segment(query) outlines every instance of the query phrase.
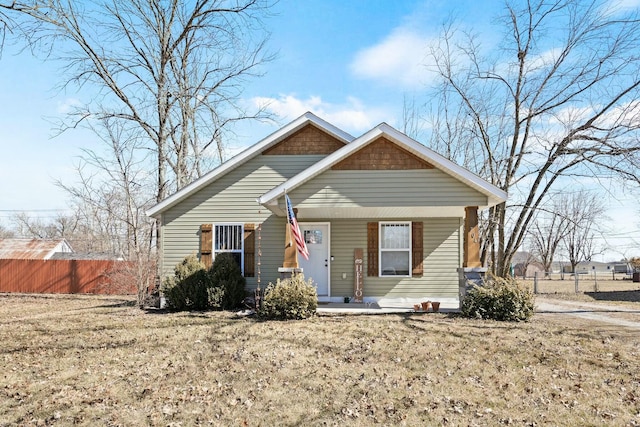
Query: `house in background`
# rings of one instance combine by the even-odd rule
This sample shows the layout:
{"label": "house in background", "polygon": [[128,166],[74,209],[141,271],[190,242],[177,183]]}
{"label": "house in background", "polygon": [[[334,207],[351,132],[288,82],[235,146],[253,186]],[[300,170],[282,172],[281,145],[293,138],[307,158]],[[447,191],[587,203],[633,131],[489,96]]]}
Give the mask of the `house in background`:
{"label": "house in background", "polygon": [[51,259],[59,254],[70,254],[74,252],[69,243],[64,239],[27,239],[0,239],[0,259],[30,259],[47,260]]}
{"label": "house in background", "polygon": [[544,277],[544,268],[543,264],[537,261],[526,262],[528,263],[523,262],[515,263],[513,266],[513,276],[516,277],[528,278],[532,278],[536,275],[541,278]]}
{"label": "house in background", "polygon": [[459,268],[480,267],[477,221],[477,211],[506,201],[506,193],[384,123],[355,138],[311,113],[306,113],[153,207],[147,212],[160,223],[160,268],[163,275],[172,274],[174,266],[189,254],[198,253],[202,261],[209,265],[218,253],[231,252],[241,267],[250,289],[273,282],[286,271],[285,252],[292,250],[284,241],[287,224],[285,194],[291,199],[301,231],[310,253],[309,260],[300,257],[300,265],[306,278],[313,278],[320,301],[341,301],[346,297],[363,297],[365,301],[413,303],[427,299],[458,302]]}
{"label": "house in background", "polygon": [[[604,275],[610,276],[615,279],[616,275],[625,276],[631,276],[633,272],[631,265],[627,262],[611,262],[585,261],[581,261],[576,265],[575,272],[579,274],[583,274],[592,275],[596,274],[603,275],[600,277],[605,277]],[[571,263],[565,262],[563,263],[559,263],[563,272],[567,274],[573,274]]]}
{"label": "house in background", "polygon": [[533,278],[537,274],[540,278],[544,277],[544,267],[542,263],[538,261],[532,253],[525,251],[517,251],[512,258],[512,274],[514,277],[529,278]]}

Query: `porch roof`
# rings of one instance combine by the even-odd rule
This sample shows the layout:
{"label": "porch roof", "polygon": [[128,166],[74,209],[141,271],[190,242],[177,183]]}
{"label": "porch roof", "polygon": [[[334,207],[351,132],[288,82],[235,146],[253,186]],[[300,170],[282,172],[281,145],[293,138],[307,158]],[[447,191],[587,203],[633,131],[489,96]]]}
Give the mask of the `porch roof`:
{"label": "porch roof", "polygon": [[[300,221],[307,219],[321,220],[344,219],[377,219],[381,220],[393,218],[444,218],[451,217],[460,218],[464,217],[464,206],[435,206],[429,207],[401,206],[387,207],[389,206],[371,207],[354,206],[348,207],[333,207],[329,208],[321,207],[299,207],[294,204],[296,211],[296,218]],[[286,211],[283,205],[273,205],[268,208],[277,216],[286,216]]]}

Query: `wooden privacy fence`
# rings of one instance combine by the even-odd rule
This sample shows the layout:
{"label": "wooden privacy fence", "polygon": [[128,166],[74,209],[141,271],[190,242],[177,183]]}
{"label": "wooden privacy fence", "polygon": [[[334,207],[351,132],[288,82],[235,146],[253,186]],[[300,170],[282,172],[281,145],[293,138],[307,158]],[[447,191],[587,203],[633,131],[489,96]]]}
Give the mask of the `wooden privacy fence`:
{"label": "wooden privacy fence", "polygon": [[72,294],[81,293],[104,294],[136,294],[136,287],[133,282],[125,285],[114,283],[111,273],[118,269],[119,265],[128,264],[120,261],[104,260],[39,260],[17,259],[0,259],[0,292],[41,293],[49,293]]}

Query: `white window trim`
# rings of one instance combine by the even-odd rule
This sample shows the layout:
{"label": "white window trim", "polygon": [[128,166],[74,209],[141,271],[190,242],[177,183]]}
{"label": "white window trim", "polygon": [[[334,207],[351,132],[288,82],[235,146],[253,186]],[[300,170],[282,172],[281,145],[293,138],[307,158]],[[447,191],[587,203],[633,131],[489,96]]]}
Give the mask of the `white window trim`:
{"label": "white window trim", "polygon": [[[388,278],[392,277],[396,278],[401,277],[412,277],[412,244],[413,240],[412,231],[412,221],[380,221],[378,224],[378,269],[379,267],[378,276]],[[382,241],[383,237],[382,229],[384,225],[407,225],[409,229],[409,246],[405,249],[383,249]],[[383,275],[382,256],[382,252],[408,252],[409,255],[408,260],[408,275]]]}
{"label": "white window trim", "polygon": [[[212,257],[212,261],[215,260],[216,254],[221,253],[229,252],[230,253],[240,253],[240,258],[241,260],[240,267],[242,275],[244,276],[244,223],[224,223],[213,223],[213,231]],[[241,246],[239,250],[216,250],[215,246],[217,241],[216,231],[218,226],[239,226],[241,231],[240,232],[240,246]]]}

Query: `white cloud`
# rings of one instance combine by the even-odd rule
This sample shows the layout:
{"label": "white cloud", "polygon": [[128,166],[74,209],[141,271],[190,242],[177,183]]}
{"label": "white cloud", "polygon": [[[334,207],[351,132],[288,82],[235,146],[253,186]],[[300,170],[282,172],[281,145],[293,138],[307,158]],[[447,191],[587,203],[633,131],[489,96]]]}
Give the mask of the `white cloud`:
{"label": "white cloud", "polygon": [[614,8],[614,10],[618,10],[625,11],[633,9],[640,7],[640,0],[613,0],[610,2],[610,6]]}
{"label": "white cloud", "polygon": [[368,108],[355,97],[347,97],[346,102],[339,104],[334,104],[323,101],[320,96],[311,96],[306,99],[301,99],[293,95],[282,95],[278,98],[262,97],[256,97],[251,100],[256,106],[265,108],[272,113],[285,120],[291,120],[309,111],[332,124],[356,136],[368,130],[383,121],[389,122],[389,118],[393,117],[391,113],[380,108]]}
{"label": "white cloud", "polygon": [[75,98],[68,98],[63,101],[58,101],[57,106],[57,114],[67,114],[72,112],[80,108],[83,104],[79,99]]}
{"label": "white cloud", "polygon": [[610,126],[608,127],[620,126],[620,125],[625,127],[636,128],[640,126],[640,101],[634,99],[619,105],[613,108],[601,118],[597,124],[598,126],[603,127]]}
{"label": "white cloud", "polygon": [[567,128],[573,127],[576,123],[584,121],[594,113],[593,107],[588,105],[581,106],[567,105],[566,107],[558,110],[553,117],[550,118],[549,122],[551,125],[555,125]]}
{"label": "white cloud", "polygon": [[378,80],[401,85],[408,88],[417,88],[422,87],[428,82],[430,74],[426,65],[427,61],[427,48],[433,42],[431,38],[407,28],[399,27],[378,44],[357,52],[354,59],[350,65],[351,72],[357,77],[367,79]]}
{"label": "white cloud", "polygon": [[[634,128],[640,126],[640,101],[632,100],[612,107],[606,112],[595,122],[595,126],[602,129],[613,128],[620,126]],[[573,128],[586,121],[591,117],[599,112],[605,106],[598,104],[579,106],[570,105],[558,111],[548,122],[549,125],[566,128]]]}
{"label": "white cloud", "polygon": [[563,50],[559,48],[553,48],[543,52],[536,56],[528,59],[526,63],[528,68],[526,72],[533,72],[537,70],[545,69],[549,67],[558,60]]}

